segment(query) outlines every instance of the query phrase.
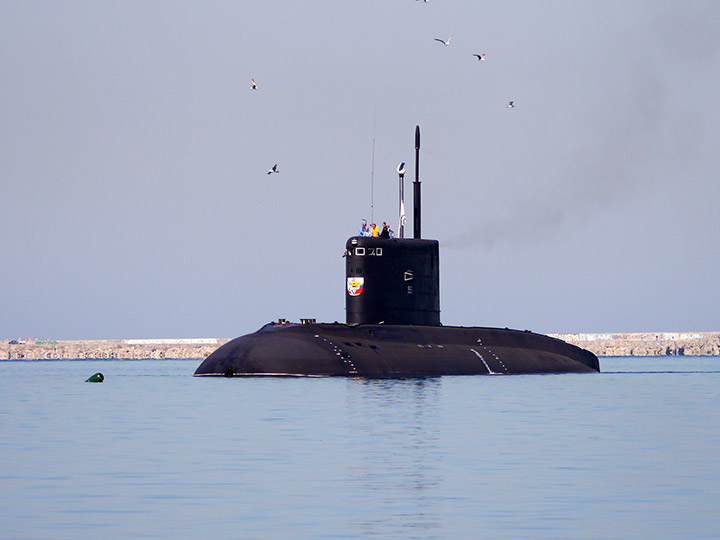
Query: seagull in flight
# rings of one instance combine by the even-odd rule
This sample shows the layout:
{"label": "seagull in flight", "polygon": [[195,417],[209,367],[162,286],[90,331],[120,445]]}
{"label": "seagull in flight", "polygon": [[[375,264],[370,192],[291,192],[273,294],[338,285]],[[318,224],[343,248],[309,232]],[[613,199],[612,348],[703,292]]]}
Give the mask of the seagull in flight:
{"label": "seagull in flight", "polygon": [[449,45],[452,36],[447,39],[448,40],[443,40],[438,38],[434,38],[434,40],[440,42],[447,47]]}
{"label": "seagull in flight", "polygon": [[514,108],[515,106],[513,101],[509,101],[507,105],[506,104],[506,108]]}
{"label": "seagull in flight", "polygon": [[478,61],[484,61],[486,56],[484,53],[482,54],[474,54],[473,56],[477,57]]}
{"label": "seagull in flight", "polygon": [[251,79],[251,86],[250,86],[252,90],[256,90],[257,89],[257,85],[254,79]]}
{"label": "seagull in flight", "polygon": [[268,170],[267,174],[279,173],[278,167],[277,164],[274,164],[272,168]]}

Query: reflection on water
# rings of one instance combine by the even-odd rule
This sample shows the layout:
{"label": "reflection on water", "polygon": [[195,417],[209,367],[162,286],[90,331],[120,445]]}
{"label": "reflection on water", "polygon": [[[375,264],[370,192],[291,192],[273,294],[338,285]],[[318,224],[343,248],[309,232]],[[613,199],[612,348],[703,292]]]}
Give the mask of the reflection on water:
{"label": "reflection on water", "polygon": [[[530,539],[623,538],[712,538],[720,528],[720,458],[720,427],[717,358],[602,359],[603,374],[399,379],[193,378],[196,361],[0,362],[0,538],[310,538],[525,538]],[[83,381],[98,370],[106,376],[103,384],[89,384]]]}
{"label": "reflection on water", "polygon": [[[364,510],[351,520],[354,527],[364,535],[394,534],[402,538],[411,537],[416,530],[433,531],[441,528],[440,504],[435,494],[441,482],[440,472],[437,466],[439,458],[439,434],[437,417],[441,386],[441,378],[423,378],[419,379],[354,379],[349,382],[347,400],[349,431],[363,446],[351,448],[352,461],[349,466],[350,484],[354,486],[354,507]],[[374,509],[379,503],[384,509],[385,517],[379,521]]]}

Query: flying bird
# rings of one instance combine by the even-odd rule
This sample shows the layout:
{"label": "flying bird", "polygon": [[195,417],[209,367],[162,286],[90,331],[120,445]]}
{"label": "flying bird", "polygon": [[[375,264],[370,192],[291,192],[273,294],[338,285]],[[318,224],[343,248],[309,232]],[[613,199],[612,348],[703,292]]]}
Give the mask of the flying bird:
{"label": "flying bird", "polygon": [[250,86],[252,90],[256,90],[257,89],[257,85],[254,79],[251,79],[251,86]]}
{"label": "flying bird", "polygon": [[278,167],[277,164],[274,164],[272,168],[268,170],[267,174],[278,173],[279,173]]}
{"label": "flying bird", "polygon": [[514,108],[515,106],[513,101],[509,101],[507,105],[506,104],[506,108]]}
{"label": "flying bird", "polygon": [[449,45],[452,36],[447,39],[448,40],[443,40],[438,38],[434,38],[434,40],[440,42],[447,47]]}
{"label": "flying bird", "polygon": [[474,54],[473,56],[477,57],[478,61],[484,61],[486,56],[483,52],[483,54]]}

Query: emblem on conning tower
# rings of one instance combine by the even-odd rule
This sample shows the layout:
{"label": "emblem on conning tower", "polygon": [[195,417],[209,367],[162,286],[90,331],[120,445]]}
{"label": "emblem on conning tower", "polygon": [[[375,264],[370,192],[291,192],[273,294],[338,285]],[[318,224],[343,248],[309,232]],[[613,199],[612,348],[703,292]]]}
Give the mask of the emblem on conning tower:
{"label": "emblem on conning tower", "polygon": [[358,296],[362,293],[364,285],[364,277],[347,277],[347,291],[350,296]]}

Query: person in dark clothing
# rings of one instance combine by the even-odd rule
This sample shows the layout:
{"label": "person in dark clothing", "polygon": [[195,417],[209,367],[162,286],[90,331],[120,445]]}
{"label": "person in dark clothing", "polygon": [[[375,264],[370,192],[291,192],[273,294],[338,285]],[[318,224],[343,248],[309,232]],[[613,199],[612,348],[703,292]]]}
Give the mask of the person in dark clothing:
{"label": "person in dark clothing", "polygon": [[383,226],[380,235],[381,238],[388,238],[388,240],[391,236],[390,233],[390,229],[386,222],[383,222]]}

